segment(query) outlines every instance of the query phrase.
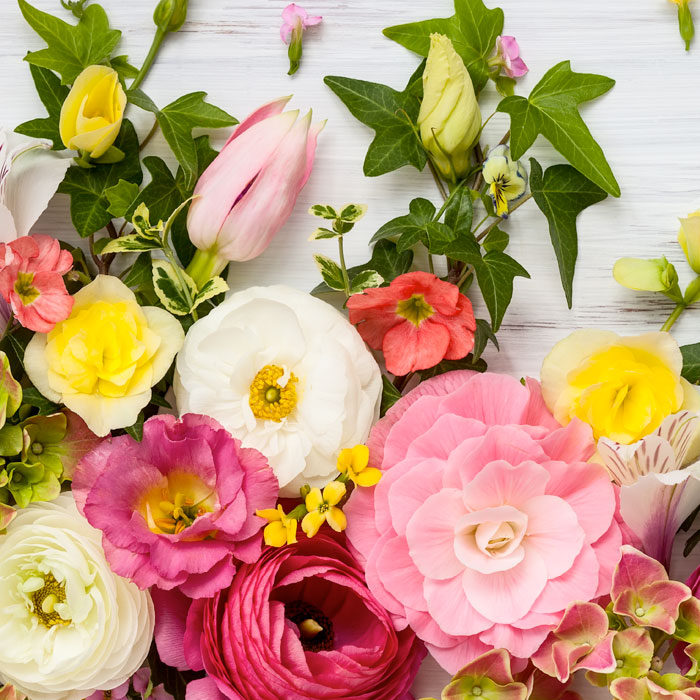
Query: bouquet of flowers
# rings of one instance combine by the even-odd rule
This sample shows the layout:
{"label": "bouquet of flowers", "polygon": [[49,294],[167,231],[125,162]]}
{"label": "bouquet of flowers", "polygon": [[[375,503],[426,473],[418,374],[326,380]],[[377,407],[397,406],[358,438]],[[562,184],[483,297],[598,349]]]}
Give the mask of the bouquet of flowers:
{"label": "bouquet of flowers", "polygon": [[[47,46],[24,57],[46,113],[0,135],[0,700],[406,700],[427,654],[454,678],[440,693],[443,700],[574,700],[581,697],[569,685],[577,675],[619,700],[700,700],[700,567],[684,582],[670,578],[671,551],[678,531],[687,532],[686,557],[700,540],[694,524],[700,503],[700,343],[680,348],[669,332],[680,315],[700,301],[700,211],[682,219],[678,241],[696,278],[682,291],[677,270],[666,258],[617,260],[612,274],[626,288],[664,295],[673,304],[663,329],[630,338],[599,329],[580,329],[545,351],[540,379],[491,373],[486,365],[524,267],[508,253],[507,220],[532,199],[547,223],[567,304],[571,307],[578,246],[577,217],[586,208],[621,192],[610,165],[577,109],[614,87],[609,77],[577,72],[564,60],[545,72],[528,96],[516,94],[517,80],[528,71],[515,38],[504,34],[504,13],[477,0],[455,0],[455,16],[389,27],[384,34],[420,57],[403,90],[354,78],[327,76],[324,82],[357,119],[375,131],[363,167],[370,178],[410,165],[435,181],[436,203],[422,196],[372,235],[369,262],[347,267],[344,238],[362,228],[365,204],[319,203],[309,210],[311,241],[332,241],[338,257],[314,254],[322,282],[310,293],[273,283],[229,293],[227,265],[256,259],[280,233],[311,173],[322,123],[285,108],[290,98],[272,99],[240,122],[195,91],[161,107],[141,87],[163,43],[187,21],[187,0],[155,0],[153,45],[139,69],[118,51],[120,35],[96,1],[62,0],[59,17],[18,0],[18,10]],[[76,247],[33,229],[55,191],[70,196],[70,219],[83,244]],[[322,21],[294,4],[284,9],[280,38],[289,45],[290,74],[300,69],[305,30]],[[482,95],[495,91],[511,126],[497,145],[486,145]],[[562,158],[546,167],[525,155],[542,135]],[[172,152],[168,161],[142,152],[158,131]],[[220,153],[201,131],[234,127]],[[151,131],[140,135],[127,115],[135,109],[150,114]],[[478,296],[489,318],[476,318],[471,300]]]}

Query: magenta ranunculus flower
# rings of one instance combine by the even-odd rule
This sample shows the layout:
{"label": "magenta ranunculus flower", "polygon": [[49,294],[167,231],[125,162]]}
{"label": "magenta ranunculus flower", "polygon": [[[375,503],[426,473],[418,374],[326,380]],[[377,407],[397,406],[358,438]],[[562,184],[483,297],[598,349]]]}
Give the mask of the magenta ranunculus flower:
{"label": "magenta ranunculus flower", "polygon": [[280,549],[268,548],[256,563],[243,565],[237,570],[230,588],[206,600],[190,601],[178,593],[155,591],[157,625],[156,640],[161,661],[184,670],[206,670],[207,677],[188,684],[187,700],[325,700],[345,698],[356,700],[412,700],[411,687],[426,650],[411,630],[396,631],[388,613],[367,588],[361,568],[339,541],[323,534]]}
{"label": "magenta ranunculus flower", "polygon": [[588,601],[609,592],[613,571],[620,557],[621,533],[616,520],[616,491],[602,465],[585,463],[594,451],[591,428],[576,420],[563,429],[546,409],[538,383],[529,379],[526,386],[508,376],[460,371],[445,374],[424,382],[396,404],[374,428],[369,440],[370,453],[385,475],[375,488],[356,490],[346,506],[349,543],[365,561],[368,587],[393,615],[398,626],[410,625],[442,666],[452,673],[491,648],[505,648],[516,658],[525,659],[532,655],[557,625],[571,600]]}
{"label": "magenta ranunculus flower", "polygon": [[246,449],[212,418],[188,413],[179,420],[172,416],[156,416],[145,422],[141,443],[124,435],[106,440],[80,462],[73,477],[73,491],[79,508],[93,527],[102,531],[105,553],[112,569],[144,589],[153,586],[168,590],[177,587],[185,595],[195,598],[211,595],[229,585],[236,569],[236,561],[254,562],[261,553],[263,519],[255,515],[256,509],[274,508],[279,485],[265,458],[255,449]]}

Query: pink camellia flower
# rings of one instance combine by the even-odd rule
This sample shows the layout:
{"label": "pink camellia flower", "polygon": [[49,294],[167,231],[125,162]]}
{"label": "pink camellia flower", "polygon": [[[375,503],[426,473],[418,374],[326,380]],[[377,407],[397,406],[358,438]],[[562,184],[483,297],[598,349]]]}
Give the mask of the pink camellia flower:
{"label": "pink camellia flower", "polygon": [[189,597],[208,596],[229,585],[236,569],[236,561],[254,562],[261,553],[263,519],[253,515],[257,509],[274,508],[279,485],[265,458],[255,449],[246,449],[214,420],[204,416],[188,414],[179,419],[166,415],[153,417],[144,424],[143,439],[140,443],[127,436],[107,439],[80,462],[73,476],[73,491],[79,508],[93,527],[102,531],[106,556],[115,573],[131,579],[142,589],[154,586],[165,589],[177,588]]}
{"label": "pink camellia flower", "polygon": [[318,135],[326,123],[311,124],[311,111],[303,119],[297,119],[299,111],[282,111],[291,97],[285,97],[262,106],[239,125],[220,153],[199,179],[194,192],[195,198],[189,210],[187,225],[190,239],[198,250],[188,270],[199,285],[220,272],[229,261],[248,261],[261,254],[291,214],[298,195],[308,179],[312,169]]}
{"label": "pink camellia flower", "polygon": [[73,299],[66,290],[63,277],[72,267],[73,261],[71,254],[67,251],[61,250],[59,242],[50,236],[42,235],[28,235],[6,244],[0,242],[0,294],[9,305],[20,323],[28,329],[42,333],[48,333],[54,328],[55,324],[68,318],[73,306]]}
{"label": "pink camellia flower", "polygon": [[180,669],[205,670],[208,677],[189,682],[187,700],[326,700],[344,698],[356,700],[412,700],[410,689],[426,650],[410,630],[395,631],[390,616],[366,586],[362,569],[336,538],[321,534],[281,549],[268,548],[257,562],[240,566],[229,589],[207,599],[189,601],[176,591],[153,593],[157,611],[156,642],[161,660]]}
{"label": "pink camellia flower", "polygon": [[497,38],[496,46],[497,50],[497,58],[502,65],[507,76],[513,78],[523,77],[529,70],[520,56],[520,51],[516,38],[511,36],[501,36]]}
{"label": "pink camellia flower", "polygon": [[363,293],[352,295],[348,301],[349,319],[369,346],[383,352],[387,370],[398,376],[437,365],[444,359],[455,360],[464,358],[473,348],[476,325],[470,300],[460,293],[457,286],[443,281],[428,272],[416,271],[399,276],[386,288],[367,288]]}
{"label": "pink camellia flower", "polygon": [[595,451],[590,427],[577,420],[562,429],[545,407],[538,382],[529,379],[525,386],[509,376],[462,371],[443,374],[424,382],[402,399],[373,428],[368,444],[374,462],[384,473],[377,487],[355,491],[346,506],[349,542],[365,562],[369,588],[393,615],[398,626],[410,625],[444,669],[453,672],[490,648],[506,648],[516,660],[530,658],[560,621],[571,600],[589,601],[608,592],[614,567],[619,559],[622,536],[616,520],[616,491],[602,466],[585,462]]}

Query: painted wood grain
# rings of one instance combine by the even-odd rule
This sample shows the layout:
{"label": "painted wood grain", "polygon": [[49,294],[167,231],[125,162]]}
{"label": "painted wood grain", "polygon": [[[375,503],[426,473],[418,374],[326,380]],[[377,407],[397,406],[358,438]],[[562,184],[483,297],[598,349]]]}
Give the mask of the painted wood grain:
{"label": "painted wood grain", "polygon": [[[579,220],[580,256],[575,282],[574,309],[567,310],[545,221],[531,201],[504,226],[512,236],[511,253],[524,264],[533,279],[516,281],[514,302],[503,324],[500,353],[486,352],[491,368],[517,375],[537,375],[543,357],[554,342],[576,328],[595,326],[631,333],[658,329],[672,306],[618,287],[611,278],[611,266],[619,256],[668,256],[687,280],[689,273],[676,242],[677,219],[700,206],[700,45],[686,55],[677,32],[673,6],[664,0],[567,0],[500,0],[506,14],[506,33],[517,36],[531,72],[518,88],[525,95],[546,70],[560,60],[571,59],[574,70],[606,74],[618,80],[613,92],[582,109],[593,134],[604,148],[624,194],[584,212]],[[383,26],[452,13],[451,0],[306,0],[305,6],[314,14],[324,14],[324,23],[308,34],[302,68],[294,78],[288,78],[286,52],[279,39],[279,15],[287,0],[191,0],[188,22],[180,33],[169,40],[143,88],[161,106],[188,91],[206,89],[212,101],[241,118],[260,103],[294,92],[293,106],[329,122],[320,140],[315,170],[293,216],[267,252],[253,263],[232,266],[231,283],[234,288],[278,282],[309,290],[318,282],[312,252],[335,253],[332,243],[306,241],[315,224],[306,212],[311,203],[366,202],[370,212],[346,242],[348,262],[354,265],[368,258],[367,241],[383,221],[406,212],[409,199],[419,195],[439,200],[429,175],[407,168],[374,180],[362,177],[362,162],[372,132],[354,120],[322,82],[323,75],[332,74],[375,80],[401,88],[418,59],[381,35]],[[10,127],[43,113],[22,55],[43,45],[24,23],[14,0],[1,0],[0,15],[0,123]],[[122,47],[137,66],[144,57],[152,36],[151,13],[156,0],[102,0],[114,25],[124,31]],[[35,230],[74,241],[65,197],[57,196]],[[416,697],[438,695],[447,675],[427,661],[416,685]],[[676,333],[681,342],[700,342],[700,310],[685,314]],[[561,159],[542,139],[531,152],[546,166]],[[508,127],[501,114],[489,123],[486,140],[496,144]],[[133,108],[130,115],[143,135],[151,128],[151,117]],[[37,8],[58,12],[58,0],[33,0]],[[148,147],[150,154],[167,154],[159,136]],[[607,692],[583,689],[586,700],[610,697]],[[488,116],[498,99],[488,92],[483,111]]]}

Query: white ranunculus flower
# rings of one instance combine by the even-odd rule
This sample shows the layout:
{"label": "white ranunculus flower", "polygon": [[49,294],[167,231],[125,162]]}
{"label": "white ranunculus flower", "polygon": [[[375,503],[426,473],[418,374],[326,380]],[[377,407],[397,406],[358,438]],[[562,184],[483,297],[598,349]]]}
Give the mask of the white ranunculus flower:
{"label": "white ranunculus flower", "polygon": [[150,595],[111,571],[101,546],[101,533],[90,526],[77,510],[71,494],[64,494],[51,503],[36,503],[20,511],[0,540],[0,685],[10,683],[33,700],[82,700],[95,689],[111,689],[126,681],[141,665],[149,651],[154,629],[154,612]]}
{"label": "white ranunculus flower", "polygon": [[177,360],[176,397],[180,415],[192,412],[214,417],[247,447],[256,448],[267,457],[281,485],[283,496],[297,496],[302,485],[322,486],[333,476],[340,450],[364,442],[378,415],[382,384],[379,368],[353,326],[336,309],[306,293],[285,286],[253,287],[232,295],[206,317],[191,326]]}

